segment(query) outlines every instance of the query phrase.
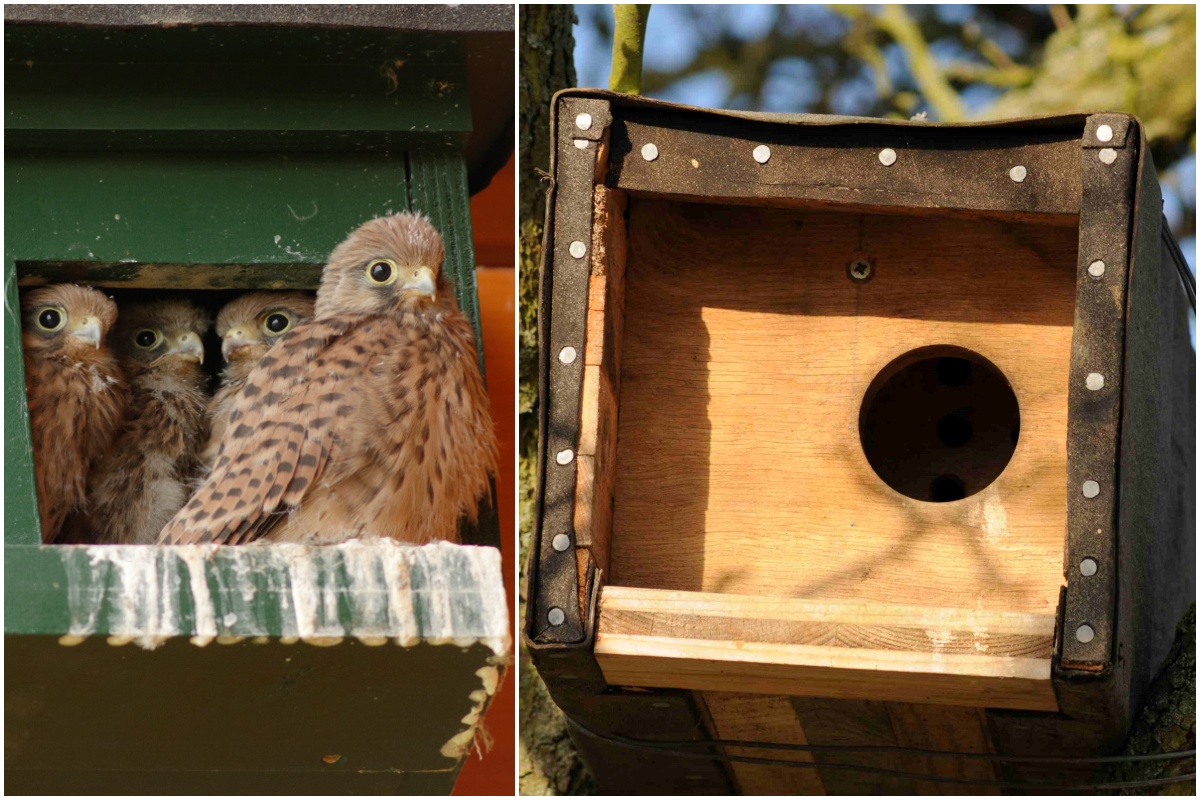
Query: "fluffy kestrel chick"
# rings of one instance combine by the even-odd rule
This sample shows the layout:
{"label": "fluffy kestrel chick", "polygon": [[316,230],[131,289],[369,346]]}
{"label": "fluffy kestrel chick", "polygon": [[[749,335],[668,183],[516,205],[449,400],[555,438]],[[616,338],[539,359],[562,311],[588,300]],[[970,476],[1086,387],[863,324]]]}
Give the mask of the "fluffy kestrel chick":
{"label": "fluffy kestrel chick", "polygon": [[317,296],[314,319],[293,329],[257,364],[235,402],[213,471],[189,503],[162,532],[161,543],[215,542],[233,544],[259,540],[335,543],[358,536],[378,535],[418,544],[436,539],[457,541],[460,520],[473,520],[495,468],[496,447],[488,400],[478,368],[472,327],[459,310],[441,274],[443,239],[424,216],[402,213],[369,221],[351,234],[330,256]]}
{"label": "fluffy kestrel chick", "polygon": [[95,289],[65,283],[29,291],[21,301],[24,362],[33,451],[35,480],[43,542],[57,542],[65,519],[83,508],[87,491],[86,482],[90,466],[109,447],[125,413],[130,394],[105,337],[119,315],[115,303]]}
{"label": "fluffy kestrel chick", "polygon": [[96,467],[90,480],[86,537],[92,542],[132,544],[154,543],[160,530],[185,503],[199,468],[199,452],[208,435],[206,377],[201,368],[204,355],[202,337],[211,322],[205,313],[185,300],[164,300],[125,307],[112,335],[112,346],[129,381],[132,395],[125,421],[112,448]]}
{"label": "fluffy kestrel chick", "polygon": [[225,305],[216,317],[216,331],[222,340],[222,353],[225,363],[219,388],[209,404],[210,436],[201,456],[205,472],[209,470],[214,462],[236,398],[250,373],[274,342],[299,324],[308,320],[313,315],[314,297],[304,292],[274,292],[266,291],[246,294]]}

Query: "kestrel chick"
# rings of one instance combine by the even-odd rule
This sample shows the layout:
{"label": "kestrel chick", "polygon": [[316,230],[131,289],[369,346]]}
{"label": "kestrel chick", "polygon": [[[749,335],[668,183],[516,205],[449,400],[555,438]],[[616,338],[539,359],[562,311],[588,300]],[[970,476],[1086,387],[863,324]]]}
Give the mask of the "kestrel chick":
{"label": "kestrel chick", "polygon": [[133,393],[125,421],[113,447],[94,470],[88,497],[88,537],[92,542],[132,544],[154,543],[159,531],[185,503],[199,467],[199,452],[208,435],[206,377],[201,368],[204,355],[202,338],[210,323],[206,314],[185,300],[164,300],[125,307],[111,339]]}
{"label": "kestrel chick", "polygon": [[317,296],[314,319],[293,329],[256,365],[235,403],[214,469],[193,498],[162,532],[162,543],[214,542],[232,544],[259,540],[335,543],[366,534],[419,543],[437,539],[457,541],[460,520],[474,519],[495,468],[496,446],[488,401],[478,368],[472,327],[459,310],[441,274],[443,239],[424,216],[402,213],[369,221],[351,234],[330,256]]}
{"label": "kestrel chick", "polygon": [[236,398],[250,373],[276,340],[313,315],[314,297],[304,292],[267,292],[250,293],[237,298],[223,307],[216,317],[216,331],[222,340],[222,354],[226,363],[221,375],[220,386],[209,404],[210,435],[201,456],[204,470],[208,471],[214,462]]}
{"label": "kestrel chick", "polygon": [[43,542],[57,542],[65,519],[83,508],[87,492],[86,481],[90,466],[109,447],[125,413],[129,393],[116,361],[106,344],[106,335],[119,316],[115,303],[94,289],[65,283],[29,291],[22,299],[22,338],[36,488]]}

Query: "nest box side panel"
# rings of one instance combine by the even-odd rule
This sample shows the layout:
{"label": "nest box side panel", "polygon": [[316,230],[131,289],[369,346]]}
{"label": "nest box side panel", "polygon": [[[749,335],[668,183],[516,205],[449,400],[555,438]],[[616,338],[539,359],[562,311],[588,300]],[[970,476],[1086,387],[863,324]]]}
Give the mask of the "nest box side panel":
{"label": "nest box side panel", "polygon": [[[1066,394],[1074,309],[1076,233],[1072,228],[979,220],[853,214],[691,204],[631,197],[610,585],[1038,614],[1053,618],[1062,581],[1063,534],[1066,524]],[[1019,437],[1010,461],[992,484],[959,502],[934,503],[904,496],[886,484],[867,461],[860,435],[860,413],[871,382],[892,361],[924,346],[963,347],[992,363],[1010,384],[1019,404]],[[847,266],[862,259],[874,270],[866,283],[850,279]]]}

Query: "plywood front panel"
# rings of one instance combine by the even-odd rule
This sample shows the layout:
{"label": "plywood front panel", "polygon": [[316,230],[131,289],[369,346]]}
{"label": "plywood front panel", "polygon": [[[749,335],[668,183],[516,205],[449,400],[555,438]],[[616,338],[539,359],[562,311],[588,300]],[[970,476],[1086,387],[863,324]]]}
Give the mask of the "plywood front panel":
{"label": "plywood front panel", "polygon": [[[630,203],[616,482],[609,585],[813,599],[862,600],[918,606],[1054,614],[1062,581],[1066,504],[1066,396],[1073,315],[1077,233],[1073,228],[922,216],[909,218],[699,205],[633,198]],[[936,345],[964,347],[995,365],[1009,381],[1020,407],[1019,441],[1007,467],[985,490],[956,502],[931,503],[903,496],[881,480],[865,458],[859,435],[860,406],[873,380],[889,363],[913,349]],[[846,269],[856,259],[872,264],[870,281],[854,282]]]}

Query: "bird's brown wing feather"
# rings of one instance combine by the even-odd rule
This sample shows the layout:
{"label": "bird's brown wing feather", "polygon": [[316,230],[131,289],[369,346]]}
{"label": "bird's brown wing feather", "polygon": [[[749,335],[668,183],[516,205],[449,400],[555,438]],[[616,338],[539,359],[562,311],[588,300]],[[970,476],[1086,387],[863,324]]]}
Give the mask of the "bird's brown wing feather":
{"label": "bird's brown wing feather", "polygon": [[176,544],[207,542],[234,544],[252,541],[266,534],[307,495],[342,446],[334,420],[351,414],[363,398],[353,387],[373,355],[382,349],[388,337],[379,335],[377,319],[333,317],[308,322],[281,339],[258,364],[236,400],[214,469],[195,495],[163,530],[159,543]]}

